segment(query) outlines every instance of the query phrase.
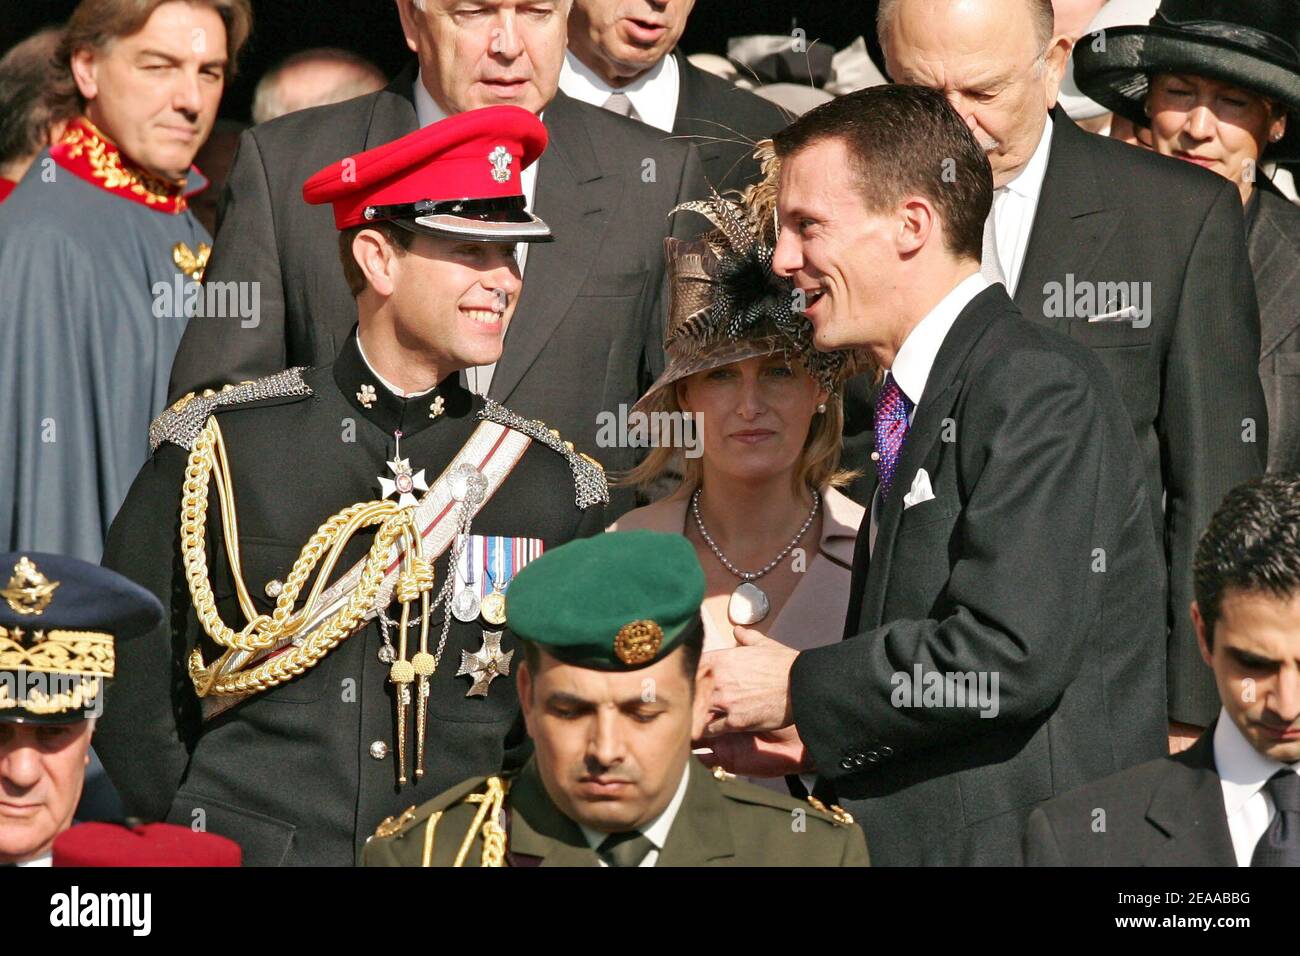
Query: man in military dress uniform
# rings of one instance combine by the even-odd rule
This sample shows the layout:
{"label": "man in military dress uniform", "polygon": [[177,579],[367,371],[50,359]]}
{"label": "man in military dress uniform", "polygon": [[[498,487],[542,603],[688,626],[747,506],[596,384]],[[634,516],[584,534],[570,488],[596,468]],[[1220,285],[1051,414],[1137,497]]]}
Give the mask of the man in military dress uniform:
{"label": "man in military dress uniform", "polygon": [[157,625],[164,611],[153,595],[114,572],[68,557],[29,552],[0,554],[0,865],[49,866],[54,839],[69,829],[82,791],[92,734],[103,703],[104,684],[115,676],[115,644],[141,635]]}
{"label": "man in military dress uniform", "polygon": [[345,272],[357,302],[359,323],[330,367],[293,371],[176,403],[151,429],[155,450],[111,529],[105,560],[165,599],[170,611],[159,629],[135,647],[98,747],[130,813],[202,826],[241,842],[245,863],[349,865],[377,821],[466,777],[519,764],[524,737],[510,663],[515,639],[506,625],[502,598],[516,571],[543,550],[603,527],[604,472],[545,427],[466,391],[458,371],[496,359],[521,286],[513,244],[549,238],[546,224],[525,212],[519,175],[546,147],[545,127],[522,108],[503,106],[464,113],[323,169],[303,187],[308,202],[332,202]]}
{"label": "man in military dress uniform", "polygon": [[522,640],[526,661],[518,671],[519,696],[536,753],[519,772],[468,780],[421,806],[384,821],[363,850],[363,866],[796,866],[867,866],[865,835],[844,811],[794,799],[707,769],[691,756],[691,744],[708,722],[711,676],[697,668],[704,638],[699,612],[706,584],[692,545],[680,535],[633,531],[571,542],[531,563],[515,580],[506,602],[513,632]]}

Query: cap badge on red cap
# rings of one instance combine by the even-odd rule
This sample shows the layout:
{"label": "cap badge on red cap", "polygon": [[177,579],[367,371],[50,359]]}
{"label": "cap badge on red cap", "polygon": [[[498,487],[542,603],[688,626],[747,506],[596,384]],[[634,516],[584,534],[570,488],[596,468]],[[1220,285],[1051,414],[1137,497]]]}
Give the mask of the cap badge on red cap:
{"label": "cap badge on red cap", "polygon": [[504,146],[497,145],[487,157],[493,165],[492,178],[496,183],[506,183],[510,178],[509,166],[513,158],[510,153]]}

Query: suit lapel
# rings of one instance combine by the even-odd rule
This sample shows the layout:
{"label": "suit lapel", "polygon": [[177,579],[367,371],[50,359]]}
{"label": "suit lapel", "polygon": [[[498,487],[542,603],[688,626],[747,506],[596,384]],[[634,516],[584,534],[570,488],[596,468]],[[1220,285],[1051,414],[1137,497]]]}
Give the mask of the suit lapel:
{"label": "suit lapel", "polygon": [[1008,304],[1003,286],[995,285],[977,295],[964,309],[953,324],[937,354],[904,444],[889,497],[881,502],[875,547],[866,576],[865,589],[858,630],[869,629],[881,625],[886,593],[893,562],[895,538],[903,510],[902,500],[938,436],[961,387],[960,373],[975,343],[986,329],[999,300]]}
{"label": "suit lapel", "polygon": [[726,802],[710,772],[696,759],[690,758],[687,771],[690,775],[687,790],[657,863],[661,867],[690,867],[706,865],[711,861],[734,856],[734,845],[727,812]]}
{"label": "suit lapel", "polygon": [[400,138],[414,131],[418,124],[413,95],[414,84],[418,76],[418,65],[411,61],[375,99],[365,138],[365,149],[369,150]]}
{"label": "suit lapel", "polygon": [[[505,404],[572,305],[599,253],[605,226],[599,214],[616,205],[622,184],[619,179],[604,174],[581,107],[563,93],[559,93],[546,108],[543,118],[550,135],[549,145],[540,161],[533,212],[550,225],[557,238],[553,243],[534,244],[530,250],[520,299],[506,335],[503,354],[494,373],[489,393],[494,399]],[[606,143],[602,148],[613,149],[618,146]]]}
{"label": "suit lapel", "polygon": [[1050,282],[1064,282],[1067,272],[1081,278],[1090,275],[1094,263],[1121,222],[1122,210],[1106,208],[1104,183],[1088,154],[1082,138],[1093,135],[1081,130],[1057,106],[1051,113],[1052,137],[1047,166],[1016,291],[1015,301],[1026,318],[1041,322],[1047,321],[1043,308],[1044,288]]}
{"label": "suit lapel", "polygon": [[598,859],[587,843],[580,829],[557,809],[544,789],[533,758],[529,759],[509,793],[507,803],[509,810],[508,859],[511,866],[541,866],[590,867],[599,865]]}
{"label": "suit lapel", "polygon": [[1214,724],[1210,725],[1193,746],[1173,759],[1164,778],[1152,795],[1145,817],[1167,835],[1167,840],[1155,848],[1142,863],[1147,866],[1236,866],[1236,859],[1227,822],[1220,779],[1213,760]]}
{"label": "suit lapel", "polygon": [[1264,179],[1258,187],[1261,193],[1255,222],[1248,238],[1248,252],[1256,284],[1261,326],[1261,358],[1266,357],[1300,325],[1300,310],[1295,306],[1300,299],[1300,254],[1293,231],[1281,218],[1300,220],[1300,210],[1295,210],[1268,180]]}

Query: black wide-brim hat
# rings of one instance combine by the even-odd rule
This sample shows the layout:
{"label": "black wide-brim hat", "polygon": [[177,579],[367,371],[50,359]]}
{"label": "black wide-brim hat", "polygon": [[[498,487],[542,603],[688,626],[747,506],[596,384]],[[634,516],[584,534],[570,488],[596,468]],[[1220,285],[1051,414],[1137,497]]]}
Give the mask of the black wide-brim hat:
{"label": "black wide-brim hat", "polygon": [[1226,82],[1277,101],[1291,114],[1284,137],[1266,149],[1270,160],[1300,159],[1300,0],[1164,0],[1148,26],[1124,26],[1081,37],[1073,52],[1075,82],[1081,91],[1114,112],[1144,127],[1150,124],[1144,110],[1151,75],[1162,73],[1178,73],[1204,76]]}

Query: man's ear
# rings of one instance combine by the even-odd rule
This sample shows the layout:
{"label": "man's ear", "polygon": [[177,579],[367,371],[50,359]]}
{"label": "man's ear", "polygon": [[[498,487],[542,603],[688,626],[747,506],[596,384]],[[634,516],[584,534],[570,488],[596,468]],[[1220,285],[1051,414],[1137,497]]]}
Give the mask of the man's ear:
{"label": "man's ear", "polygon": [[531,706],[533,676],[525,659],[518,667],[516,682],[517,693],[521,710],[529,736],[533,737],[533,730],[531,722]]}
{"label": "man's ear", "polygon": [[83,47],[77,49],[72,53],[70,64],[72,75],[81,94],[86,100],[92,100],[97,96],[98,90],[96,54],[91,48]]}
{"label": "man's ear", "polygon": [[418,32],[417,22],[416,18],[423,15],[419,10],[415,9],[413,0],[395,0],[407,47],[413,52],[418,53],[418,44],[416,39]]}
{"label": "man's ear", "polygon": [[1053,36],[1044,57],[1046,108],[1051,109],[1057,103],[1066,68],[1074,43],[1064,35]]}
{"label": "man's ear", "polygon": [[898,229],[896,245],[900,258],[909,257],[924,247],[931,239],[936,230],[937,221],[933,207],[929,200],[924,197],[918,195],[907,198],[898,209]]}
{"label": "man's ear", "polygon": [[714,678],[711,662],[702,659],[697,669],[694,683],[694,695],[692,703],[692,716],[691,735],[693,741],[701,738],[708,724],[711,711],[711,702],[713,694]]}
{"label": "man's ear", "polygon": [[1190,612],[1202,658],[1206,665],[1213,668],[1213,654],[1206,637],[1206,624],[1196,601],[1192,601],[1190,605]]}
{"label": "man's ear", "polygon": [[352,254],[371,289],[383,298],[387,298],[392,295],[396,287],[395,269],[399,251],[378,230],[366,229],[359,232],[354,238],[352,244]]}

